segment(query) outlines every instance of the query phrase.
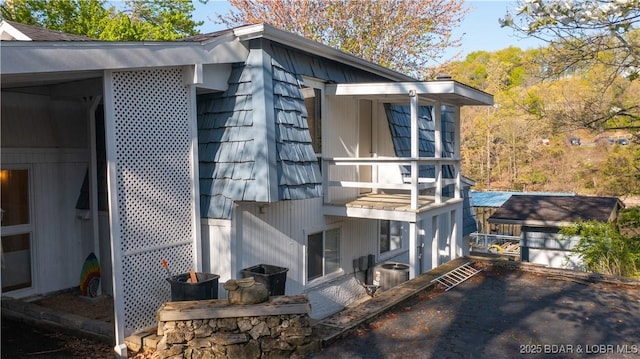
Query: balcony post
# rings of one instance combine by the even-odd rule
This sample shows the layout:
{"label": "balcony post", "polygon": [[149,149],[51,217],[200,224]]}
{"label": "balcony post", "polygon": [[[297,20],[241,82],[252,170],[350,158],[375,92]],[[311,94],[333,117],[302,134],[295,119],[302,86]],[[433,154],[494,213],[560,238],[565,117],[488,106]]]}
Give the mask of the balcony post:
{"label": "balcony post", "polygon": [[330,177],[329,174],[329,167],[330,167],[328,163],[329,159],[323,158],[321,160],[322,169],[321,167],[322,173],[322,186],[323,200],[324,204],[326,204],[330,203],[329,189],[329,185],[328,185]]}
{"label": "balcony post", "polygon": [[418,265],[419,267],[418,259],[419,255],[418,254],[418,232],[416,222],[410,222],[409,225],[409,279],[415,278],[418,273]]}
{"label": "balcony post", "polygon": [[411,162],[411,209],[415,211],[418,207],[418,163],[416,159],[420,157],[419,152],[419,143],[418,120],[418,97],[415,90],[409,90],[410,103],[411,137],[411,156],[413,159]]}
{"label": "balcony post", "polygon": [[[438,101],[434,106],[434,158],[439,159],[442,155],[442,122],[441,105]],[[435,166],[435,178],[436,182],[435,193],[435,203],[442,203],[442,162],[437,162]]]}
{"label": "balcony post", "polygon": [[[454,109],[454,158],[459,160],[461,157],[461,126],[460,107],[456,106]],[[456,173],[454,173],[456,181],[454,198],[462,198],[462,182],[461,167],[461,163],[458,161],[454,168]]]}

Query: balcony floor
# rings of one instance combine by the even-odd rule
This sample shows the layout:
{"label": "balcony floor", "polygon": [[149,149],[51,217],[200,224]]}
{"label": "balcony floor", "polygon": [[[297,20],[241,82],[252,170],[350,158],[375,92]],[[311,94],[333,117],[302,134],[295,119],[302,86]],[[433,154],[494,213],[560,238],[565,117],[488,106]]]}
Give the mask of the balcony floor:
{"label": "balcony floor", "polygon": [[330,203],[325,203],[323,207],[325,215],[332,215],[350,217],[397,220],[414,222],[418,219],[418,215],[421,213],[438,209],[462,202],[462,198],[458,199],[443,197],[441,203],[436,203],[434,196],[418,196],[418,209],[411,209],[411,198],[409,194],[381,194],[363,194],[355,199],[347,201],[334,201]]}

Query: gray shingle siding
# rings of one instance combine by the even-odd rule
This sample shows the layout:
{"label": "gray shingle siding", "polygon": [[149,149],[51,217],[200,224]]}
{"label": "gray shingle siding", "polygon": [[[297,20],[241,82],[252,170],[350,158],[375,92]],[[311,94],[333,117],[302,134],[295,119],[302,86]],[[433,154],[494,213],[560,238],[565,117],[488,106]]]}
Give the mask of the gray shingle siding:
{"label": "gray shingle siding", "polygon": [[278,180],[278,195],[281,200],[304,199],[322,196],[322,179],[317,159],[312,147],[311,138],[307,124],[307,113],[301,89],[302,78],[282,67],[276,60],[272,58],[272,62],[275,120],[275,128]]}
{"label": "gray shingle siding", "polygon": [[[388,120],[395,152],[397,157],[411,157],[411,130],[410,107],[406,105],[385,104],[385,110]],[[432,117],[433,106],[420,106],[418,112],[419,142],[419,156],[424,157],[434,157],[435,153],[435,127]],[[454,156],[455,132],[454,113],[452,108],[444,106],[441,111],[441,126],[443,147],[441,156],[445,158]],[[462,189],[463,203],[463,235],[465,236],[478,230],[471,204],[471,198],[470,189],[467,187]],[[419,170],[419,177],[435,177],[435,167],[431,165],[420,165]],[[447,185],[442,192],[443,196],[452,197],[454,193],[454,185]],[[453,178],[453,168],[449,166],[444,166],[443,171],[443,178]],[[410,166],[404,166],[400,168],[404,175],[410,175]]]}
{"label": "gray shingle siding", "polygon": [[223,93],[203,95],[198,97],[198,118],[199,164],[201,200],[201,216],[207,218],[230,218],[234,200],[250,200],[255,198],[255,192],[251,187],[254,180],[255,157],[254,159],[255,133],[253,128],[251,83],[250,68],[241,64],[233,66],[229,81],[229,89]]}
{"label": "gray shingle siding", "polygon": [[[271,49],[271,53],[273,60],[279,64],[282,68],[287,70],[295,79],[299,76],[305,76],[317,78],[328,82],[341,83],[390,81],[389,80],[365,71],[359,70],[331,60],[321,58],[310,54],[304,53],[276,44],[272,44]],[[288,79],[287,82],[292,82]]]}
{"label": "gray shingle siding", "polygon": [[[385,110],[388,120],[395,152],[397,157],[411,157],[411,130],[410,107],[406,105],[385,104]],[[434,141],[435,131],[435,126],[432,117],[433,106],[419,106],[418,112],[419,154],[422,157],[434,157],[435,153],[435,146]],[[441,156],[445,158],[454,156],[455,129],[454,122],[454,114],[451,108],[443,107],[441,111],[441,126],[443,146]],[[435,173],[435,168],[431,165],[421,165],[419,168],[419,177],[434,177]],[[453,171],[449,166],[445,166],[443,172],[443,178],[453,178]],[[403,166],[401,169],[406,176],[410,174],[410,166]]]}

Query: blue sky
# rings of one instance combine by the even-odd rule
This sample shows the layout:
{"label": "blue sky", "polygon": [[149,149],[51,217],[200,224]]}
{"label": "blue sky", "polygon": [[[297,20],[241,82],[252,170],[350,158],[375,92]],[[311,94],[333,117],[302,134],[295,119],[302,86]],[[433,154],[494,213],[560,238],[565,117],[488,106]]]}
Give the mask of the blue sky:
{"label": "blue sky", "polygon": [[[524,49],[536,48],[544,44],[532,38],[522,38],[513,34],[512,30],[499,27],[498,18],[504,17],[508,9],[512,11],[516,4],[514,1],[496,1],[482,0],[468,1],[464,4],[471,9],[461,24],[454,32],[456,37],[462,37],[462,46],[447,52],[447,59],[461,50],[462,58],[471,52],[480,50],[489,51],[496,51],[510,46],[514,46]],[[196,10],[194,14],[195,19],[206,23],[199,29],[203,33],[220,30],[225,27],[213,23],[216,14],[226,14],[231,7],[226,0],[210,0],[205,6],[196,0]]]}

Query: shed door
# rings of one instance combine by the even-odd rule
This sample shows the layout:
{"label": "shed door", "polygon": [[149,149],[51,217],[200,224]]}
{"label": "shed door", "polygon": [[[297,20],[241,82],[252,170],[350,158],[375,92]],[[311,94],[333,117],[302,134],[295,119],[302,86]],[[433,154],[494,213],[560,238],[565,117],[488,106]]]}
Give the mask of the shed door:
{"label": "shed door", "polygon": [[33,229],[30,211],[30,175],[28,169],[4,169],[0,171],[1,192],[1,222],[2,226],[1,249],[2,260],[1,275],[2,293],[33,287],[32,272],[32,237]]}

